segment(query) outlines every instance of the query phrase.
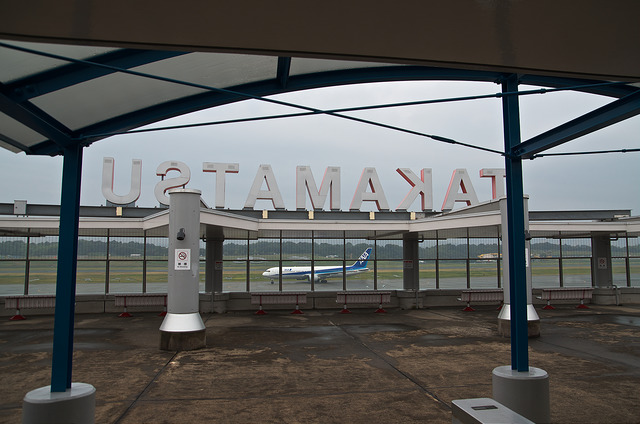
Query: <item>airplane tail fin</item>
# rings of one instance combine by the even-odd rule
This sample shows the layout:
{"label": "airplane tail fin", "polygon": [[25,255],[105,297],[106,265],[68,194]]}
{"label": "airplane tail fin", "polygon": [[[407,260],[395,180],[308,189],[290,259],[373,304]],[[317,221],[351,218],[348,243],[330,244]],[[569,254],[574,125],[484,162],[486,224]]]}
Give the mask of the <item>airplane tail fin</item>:
{"label": "airplane tail fin", "polygon": [[371,253],[372,249],[373,248],[367,248],[361,255],[357,261],[351,266],[354,268],[365,268],[367,265],[368,259]]}

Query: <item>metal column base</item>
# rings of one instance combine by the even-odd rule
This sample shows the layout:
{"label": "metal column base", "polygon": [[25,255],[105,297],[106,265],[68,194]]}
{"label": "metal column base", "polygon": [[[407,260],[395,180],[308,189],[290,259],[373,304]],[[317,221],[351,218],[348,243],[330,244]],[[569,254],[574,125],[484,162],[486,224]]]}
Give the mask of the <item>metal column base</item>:
{"label": "metal column base", "polygon": [[[527,316],[528,338],[536,338],[540,336],[540,319],[532,304],[527,304]],[[510,309],[510,304],[504,304],[498,316],[498,334],[504,337],[510,337],[511,332]]]}
{"label": "metal column base", "polygon": [[80,424],[93,424],[95,421],[95,389],[92,385],[84,383],[72,383],[71,388],[63,392],[51,392],[51,386],[42,387],[31,391],[26,394],[23,403],[23,411],[22,424],[31,424],[59,423]]}
{"label": "metal column base", "polygon": [[512,370],[510,366],[501,366],[494,369],[492,373],[493,399],[519,414],[538,424],[545,423],[550,423],[549,377],[547,372],[539,368],[529,367],[529,372],[520,372]]}
{"label": "metal column base", "polygon": [[199,312],[183,314],[167,313],[160,327],[160,349],[171,351],[183,351],[194,350],[206,347],[206,329]]}
{"label": "metal column base", "polygon": [[160,331],[160,349],[170,351],[186,351],[200,349],[206,347],[206,337],[205,330],[199,330],[201,331],[187,332],[170,332]]}

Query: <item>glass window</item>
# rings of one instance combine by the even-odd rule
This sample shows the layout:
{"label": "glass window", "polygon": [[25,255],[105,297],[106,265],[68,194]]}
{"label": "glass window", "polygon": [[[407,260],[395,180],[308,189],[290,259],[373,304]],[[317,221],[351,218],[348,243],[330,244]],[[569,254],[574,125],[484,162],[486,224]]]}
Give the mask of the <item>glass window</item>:
{"label": "glass window", "polygon": [[[202,259],[199,263],[199,292],[205,293],[206,275],[206,261]],[[200,257],[203,258],[203,255]]]}
{"label": "glass window", "polygon": [[439,289],[462,289],[467,287],[467,271],[466,260],[439,260]]}
{"label": "glass window", "polygon": [[[105,294],[106,261],[89,261],[81,260],[77,262],[76,283],[76,294]],[[105,249],[105,256],[106,254],[106,247]]]}
{"label": "glass window", "polygon": [[436,260],[419,260],[419,273],[420,289],[436,289]]}
{"label": "glass window", "polygon": [[[246,282],[247,282],[247,260],[225,260],[223,263],[223,270],[222,274],[223,282],[223,292],[246,292],[247,288]],[[246,242],[245,247],[246,249]]]}
{"label": "glass window", "polygon": [[[400,289],[402,286],[402,261],[377,261],[378,283],[378,290],[388,290],[397,286],[397,270],[400,269]],[[373,261],[369,260],[366,267],[369,271],[359,271],[355,273],[347,273],[346,290],[374,290],[374,266]],[[342,290],[342,278],[338,277],[335,286],[335,290]],[[350,260],[345,262],[347,267],[354,265]]]}
{"label": "glass window", "polygon": [[630,271],[630,278],[631,286],[638,287],[640,286],[640,258],[631,258],[629,259]]}
{"label": "glass window", "polygon": [[342,239],[315,239],[314,242],[314,252],[316,260],[339,260],[343,259],[344,253],[344,243]]}
{"label": "glass window", "polygon": [[564,258],[562,263],[563,267],[563,283],[564,287],[592,287],[591,276],[591,258],[581,259],[568,259]]}
{"label": "glass window", "polygon": [[502,256],[499,244],[497,238],[473,238],[469,240],[469,259],[478,259],[482,260],[489,259],[496,259]]}
{"label": "glass window", "polygon": [[[560,287],[559,259],[540,258],[532,258],[531,261],[532,283],[532,288],[545,288]],[[508,284],[508,282],[504,282],[503,284]]]}
{"label": "glass window", "polygon": [[109,293],[142,293],[143,261],[134,261],[128,260],[126,261],[110,261],[109,266]]}
{"label": "glass window", "polygon": [[248,245],[246,240],[225,240],[223,243],[223,260],[246,260],[248,253]]}
{"label": "glass window", "polygon": [[168,260],[168,238],[164,237],[146,237],[146,260]]}
{"label": "glass window", "polygon": [[14,261],[2,260],[0,263],[0,296],[13,295],[20,295],[24,294],[25,273],[26,267],[26,261]]}
{"label": "glass window", "polygon": [[142,259],[144,254],[144,249],[143,238],[139,237],[111,237],[109,241],[109,259]]}
{"label": "glass window", "polygon": [[26,237],[0,237],[0,259],[26,259],[26,248],[27,246]]}
{"label": "glass window", "polygon": [[438,253],[440,259],[465,259],[468,257],[467,244],[467,238],[454,238],[450,239],[439,240]]}
{"label": "glass window", "polygon": [[[375,258],[378,254],[377,250],[380,246],[378,245],[374,247],[375,243],[373,241],[364,239],[349,239],[345,241],[346,261],[347,266],[352,265],[363,253],[367,248],[372,248],[372,251],[369,257],[369,261]],[[400,246],[400,254],[397,258],[402,259],[402,250]],[[390,249],[394,249],[392,246]]]}
{"label": "glass window", "polygon": [[30,237],[29,256],[32,259],[57,259],[58,249],[58,236],[46,236],[44,237]]}
{"label": "glass window", "polygon": [[146,291],[150,293],[166,293],[168,289],[168,260],[155,260],[146,262]]}
{"label": "glass window", "polygon": [[[274,291],[279,291],[280,288],[279,283],[279,278],[270,278],[262,275],[267,269],[280,266],[278,260],[249,260],[250,268],[249,280],[250,284],[249,288],[251,292]],[[286,280],[283,278],[283,286]]]}
{"label": "glass window", "polygon": [[57,261],[54,260],[50,261],[45,261],[39,260],[37,261],[30,261],[29,268],[29,281],[28,294],[32,294],[36,295],[41,294],[55,294],[56,290],[57,270]]}
{"label": "glass window", "polygon": [[280,257],[280,239],[261,239],[259,240],[250,240],[248,248],[249,248],[249,260],[278,260]]}
{"label": "glass window", "polygon": [[629,256],[632,257],[640,257],[640,245],[639,238],[637,237],[630,237],[626,240],[628,240]]}
{"label": "glass window", "polygon": [[107,259],[107,237],[88,237],[84,236],[78,238],[78,259]]}
{"label": "glass window", "polygon": [[[339,291],[343,289],[343,275],[341,274],[330,276],[323,276],[323,272],[328,268],[337,268],[342,272],[343,265],[345,265],[344,261],[335,259],[329,260],[316,260],[314,263],[314,272],[316,272],[320,280],[314,283],[314,291]],[[358,278],[358,276],[348,277],[351,278]],[[346,264],[347,267],[350,264]]]}
{"label": "glass window", "polygon": [[419,259],[437,259],[437,240],[433,239],[431,240],[426,240],[422,241],[419,245]]}
{"label": "glass window", "polygon": [[[403,240],[386,240],[384,241],[378,241],[376,244],[376,259],[403,259]],[[363,248],[360,254],[365,250]]]}
{"label": "glass window", "polygon": [[534,258],[560,258],[560,239],[551,239],[535,238],[530,241],[531,257]]}
{"label": "glass window", "polygon": [[307,239],[282,239],[282,256],[283,260],[312,260],[312,247],[311,240]]}
{"label": "glass window", "polygon": [[481,259],[479,260],[471,260],[469,264],[470,272],[470,284],[471,288],[498,288],[498,259]]}
{"label": "glass window", "polygon": [[[377,260],[378,280],[378,290],[401,290],[403,286],[403,282],[402,275],[404,263],[403,261],[385,261]],[[347,289],[352,290],[373,290],[373,275],[370,275],[370,279],[363,280],[359,281],[358,286],[355,288],[355,281],[347,281]],[[364,276],[367,274],[361,274]]]}
{"label": "glass window", "polygon": [[574,239],[561,239],[562,247],[562,255],[564,258],[569,257],[591,257],[591,239],[587,238],[578,238]]}
{"label": "glass window", "polygon": [[610,240],[611,249],[611,253],[612,257],[619,257],[623,258],[627,256],[627,240],[625,237],[621,237],[616,240]]}
{"label": "glass window", "polygon": [[619,287],[627,287],[627,280],[626,259],[624,258],[612,258],[612,264],[613,284]]}

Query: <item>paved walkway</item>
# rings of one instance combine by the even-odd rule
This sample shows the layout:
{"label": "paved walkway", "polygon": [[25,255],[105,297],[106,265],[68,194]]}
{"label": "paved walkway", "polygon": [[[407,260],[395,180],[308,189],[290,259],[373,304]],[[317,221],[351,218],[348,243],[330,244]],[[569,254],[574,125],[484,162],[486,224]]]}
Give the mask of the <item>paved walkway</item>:
{"label": "paved walkway", "polygon": [[[305,311],[304,316],[274,311],[265,316],[254,316],[250,312],[203,316],[207,327],[207,348],[188,352],[168,352],[158,350],[160,318],[148,312],[126,319],[111,315],[81,315],[77,317],[73,380],[92,384],[97,388],[96,423],[375,423],[451,423],[451,400],[491,396],[491,369],[510,363],[510,342],[497,335],[496,310],[489,306],[473,312],[463,312],[458,308],[441,308],[373,314],[371,309],[354,311],[350,316],[334,311]],[[550,374],[551,412],[553,423],[640,423],[640,307],[593,307],[587,311],[563,305],[554,311],[538,310],[542,320],[542,337],[530,341],[530,363]],[[21,403],[26,392],[49,384],[53,317],[31,317],[23,322],[0,321],[0,423],[20,423]]]}

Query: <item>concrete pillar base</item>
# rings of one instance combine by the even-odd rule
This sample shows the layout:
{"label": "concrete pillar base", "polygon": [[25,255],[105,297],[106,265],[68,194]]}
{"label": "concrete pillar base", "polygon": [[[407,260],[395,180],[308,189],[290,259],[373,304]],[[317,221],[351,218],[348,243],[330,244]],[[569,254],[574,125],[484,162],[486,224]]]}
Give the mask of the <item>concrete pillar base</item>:
{"label": "concrete pillar base", "polygon": [[92,385],[84,383],[72,383],[72,387],[64,392],[51,392],[51,386],[42,387],[31,391],[26,394],[23,403],[23,411],[22,424],[31,424],[61,423],[78,424],[91,424],[95,422],[95,389]]}
{"label": "concrete pillar base", "polygon": [[187,351],[200,349],[206,347],[206,335],[205,330],[186,332],[170,332],[160,330],[160,349],[170,351]]}
{"label": "concrete pillar base", "polygon": [[[533,305],[527,305],[527,316],[528,338],[536,338],[540,336],[540,319]],[[498,333],[503,337],[510,337],[511,328],[510,321],[510,304],[504,304],[498,316]]]}
{"label": "concrete pillar base", "polygon": [[529,372],[520,372],[512,370],[510,366],[501,366],[494,369],[492,373],[493,398],[510,409],[536,423],[550,423],[549,377],[547,372],[539,368],[529,367]]}

